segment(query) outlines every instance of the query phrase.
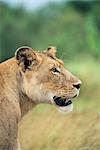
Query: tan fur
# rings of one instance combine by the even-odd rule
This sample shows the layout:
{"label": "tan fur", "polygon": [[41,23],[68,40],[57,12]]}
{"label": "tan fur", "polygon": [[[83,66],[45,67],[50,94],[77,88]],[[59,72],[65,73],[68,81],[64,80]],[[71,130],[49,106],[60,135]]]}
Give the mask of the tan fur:
{"label": "tan fur", "polygon": [[[28,47],[21,47],[16,51],[16,55],[15,58],[12,58],[0,64],[0,150],[19,150],[20,148],[18,141],[18,123],[24,114],[26,113],[37,104],[40,103],[51,103],[53,99],[54,94],[55,95],[67,98],[72,98],[77,92],[77,90],[72,86],[80,81],[78,78],[74,76],[68,71],[64,68],[63,63],[62,61],[56,58],[55,54],[56,50],[52,47],[47,50],[48,51],[40,52],[36,52],[32,51],[32,49]],[[60,69],[61,72],[56,74],[52,70],[53,67]]]}

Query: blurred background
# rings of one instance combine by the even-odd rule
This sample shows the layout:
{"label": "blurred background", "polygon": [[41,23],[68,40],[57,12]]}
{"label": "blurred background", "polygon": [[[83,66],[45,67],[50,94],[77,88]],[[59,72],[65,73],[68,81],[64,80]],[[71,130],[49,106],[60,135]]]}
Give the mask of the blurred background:
{"label": "blurred background", "polygon": [[57,47],[57,56],[63,60],[65,64],[66,68],[76,75],[81,79],[83,83],[80,94],[80,97],[75,99],[74,106],[74,110],[71,114],[63,115],[58,112],[55,107],[43,104],[37,106],[23,118],[20,124],[20,133],[19,131],[20,141],[22,146],[22,150],[100,150],[100,1],[92,0],[87,1],[83,0],[78,1],[64,0],[39,0],[37,1],[33,0],[29,1],[25,0],[0,0],[0,62],[1,62],[13,56],[14,56],[15,51],[19,46],[27,45],[31,47],[35,50],[42,50],[52,45]]}

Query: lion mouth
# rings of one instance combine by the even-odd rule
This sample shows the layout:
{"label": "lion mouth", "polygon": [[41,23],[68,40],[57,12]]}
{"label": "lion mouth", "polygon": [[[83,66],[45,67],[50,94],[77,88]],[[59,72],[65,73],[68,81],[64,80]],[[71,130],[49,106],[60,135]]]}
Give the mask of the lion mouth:
{"label": "lion mouth", "polygon": [[68,113],[72,111],[73,111],[73,104],[71,100],[69,99],[64,99],[60,97],[54,96],[53,99],[56,106],[58,106],[58,110],[63,113]]}
{"label": "lion mouth", "polygon": [[69,100],[64,99],[60,97],[54,96],[53,98],[56,105],[60,107],[64,107],[68,106],[72,104],[72,102],[69,98]]}

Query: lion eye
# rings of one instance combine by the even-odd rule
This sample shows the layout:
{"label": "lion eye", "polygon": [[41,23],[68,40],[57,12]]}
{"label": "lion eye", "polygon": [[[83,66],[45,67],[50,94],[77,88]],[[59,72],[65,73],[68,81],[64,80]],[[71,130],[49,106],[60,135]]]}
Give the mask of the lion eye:
{"label": "lion eye", "polygon": [[52,68],[51,70],[53,74],[57,74],[60,73],[60,69],[58,68]]}

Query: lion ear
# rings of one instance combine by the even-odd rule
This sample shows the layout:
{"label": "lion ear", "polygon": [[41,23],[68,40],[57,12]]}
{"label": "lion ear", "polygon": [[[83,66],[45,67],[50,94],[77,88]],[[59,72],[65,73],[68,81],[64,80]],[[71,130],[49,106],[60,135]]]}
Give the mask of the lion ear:
{"label": "lion ear", "polygon": [[56,53],[56,47],[53,47],[51,46],[47,48],[47,52],[48,56],[53,57],[55,57]]}
{"label": "lion ear", "polygon": [[18,48],[15,53],[15,57],[17,61],[18,65],[20,65],[21,66],[23,71],[25,72],[26,69],[30,69],[32,64],[36,65],[37,63],[37,55],[32,49],[32,48],[25,46]]}

